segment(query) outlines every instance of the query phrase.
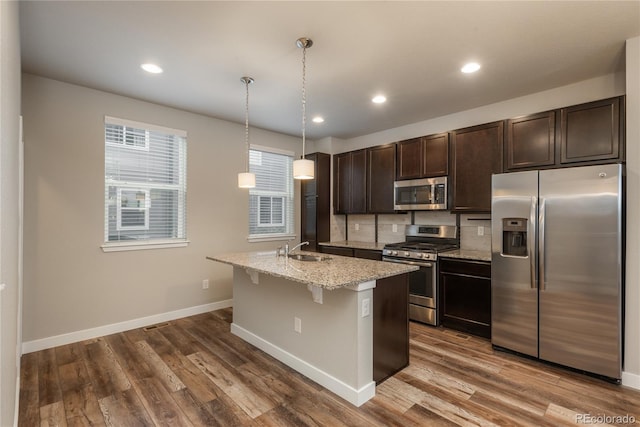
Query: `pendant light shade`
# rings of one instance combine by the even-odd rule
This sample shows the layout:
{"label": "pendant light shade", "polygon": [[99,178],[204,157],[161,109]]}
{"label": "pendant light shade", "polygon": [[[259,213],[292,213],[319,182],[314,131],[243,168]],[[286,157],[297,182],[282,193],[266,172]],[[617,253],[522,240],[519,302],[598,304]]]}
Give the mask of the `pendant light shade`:
{"label": "pendant light shade", "polygon": [[314,179],[314,161],[306,159],[298,159],[293,162],[293,174],[295,179],[302,179],[300,180],[309,179]]}
{"label": "pendant light shade", "polygon": [[238,173],[238,187],[241,188],[254,188],[256,185],[255,176],[256,175],[250,172],[240,172],[242,173]]}
{"label": "pendant light shade", "polygon": [[245,119],[245,172],[238,173],[238,188],[254,188],[256,185],[255,175],[249,171],[249,149],[250,151],[249,139],[249,84],[253,83],[254,79],[250,77],[242,77],[240,80],[244,83],[246,88]]}
{"label": "pendant light shade", "polygon": [[301,158],[293,162],[293,178],[301,180],[314,179],[314,162],[305,158],[306,123],[306,49],[313,45],[313,40],[304,37],[297,39],[296,46],[303,49],[302,66],[302,154]]}

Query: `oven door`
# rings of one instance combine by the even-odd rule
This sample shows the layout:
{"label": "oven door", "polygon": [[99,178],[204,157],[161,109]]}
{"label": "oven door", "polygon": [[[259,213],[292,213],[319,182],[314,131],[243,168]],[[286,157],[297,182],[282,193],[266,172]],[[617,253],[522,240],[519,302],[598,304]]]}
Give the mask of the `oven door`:
{"label": "oven door", "polygon": [[419,270],[409,273],[409,319],[433,325],[437,325],[438,320],[436,303],[437,299],[437,271],[436,262],[425,261],[423,262],[400,259],[388,257],[383,257],[383,261],[420,266]]}

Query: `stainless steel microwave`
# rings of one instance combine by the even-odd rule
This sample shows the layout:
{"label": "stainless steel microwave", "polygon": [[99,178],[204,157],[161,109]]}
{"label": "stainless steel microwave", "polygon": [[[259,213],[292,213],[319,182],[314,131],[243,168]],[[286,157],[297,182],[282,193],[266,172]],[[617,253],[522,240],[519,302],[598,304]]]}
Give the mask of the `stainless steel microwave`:
{"label": "stainless steel microwave", "polygon": [[442,177],[427,178],[394,182],[394,210],[445,210],[448,208],[447,203],[447,176]]}

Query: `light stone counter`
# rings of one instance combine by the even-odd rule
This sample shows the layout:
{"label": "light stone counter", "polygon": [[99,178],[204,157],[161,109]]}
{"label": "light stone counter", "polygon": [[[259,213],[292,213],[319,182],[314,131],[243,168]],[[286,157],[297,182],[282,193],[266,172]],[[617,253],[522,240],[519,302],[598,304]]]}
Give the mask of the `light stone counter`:
{"label": "light stone counter", "polygon": [[491,251],[468,250],[462,249],[458,249],[450,251],[443,252],[439,252],[437,257],[444,258],[452,258],[472,260],[481,261],[491,261]]}
{"label": "light stone counter", "polygon": [[[216,261],[301,283],[318,287],[328,290],[333,290],[410,272],[416,271],[418,267],[407,265],[333,255],[321,254],[316,255],[330,258],[324,261],[300,261],[282,256],[276,257],[275,251],[267,252],[253,252],[225,253],[213,256],[208,256],[207,259]],[[304,254],[315,254],[305,250]]]}
{"label": "light stone counter", "polygon": [[318,244],[321,246],[328,246],[348,248],[354,249],[375,250],[382,251],[386,243],[373,242],[369,242],[353,241],[344,240],[346,241],[338,241],[322,242]]}

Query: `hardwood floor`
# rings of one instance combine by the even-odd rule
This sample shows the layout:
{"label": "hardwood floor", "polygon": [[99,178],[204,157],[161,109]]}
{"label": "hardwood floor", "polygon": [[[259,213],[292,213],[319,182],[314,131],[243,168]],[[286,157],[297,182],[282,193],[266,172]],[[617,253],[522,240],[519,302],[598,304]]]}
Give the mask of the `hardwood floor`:
{"label": "hardwood floor", "polygon": [[378,386],[374,398],[359,408],[355,407],[230,333],[231,308],[173,321],[156,327],[135,330],[28,354],[22,356],[19,426],[372,426],[550,426],[588,424],[604,420],[590,417],[621,417],[627,415],[627,419],[604,419],[613,425],[624,425],[632,416],[640,424],[640,392],[509,354],[493,351],[489,341],[448,330],[411,323],[411,365]]}

